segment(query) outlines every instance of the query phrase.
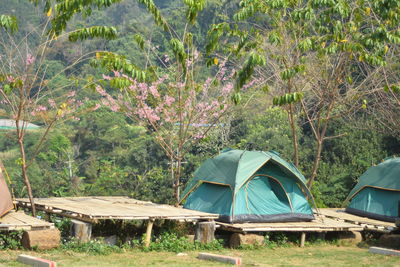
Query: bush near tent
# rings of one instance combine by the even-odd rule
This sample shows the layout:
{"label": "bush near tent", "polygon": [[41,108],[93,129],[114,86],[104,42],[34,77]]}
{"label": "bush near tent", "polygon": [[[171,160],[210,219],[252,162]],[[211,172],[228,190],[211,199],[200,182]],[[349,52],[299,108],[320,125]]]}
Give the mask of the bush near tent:
{"label": "bush near tent", "polygon": [[400,217],[400,157],[388,159],[376,166],[370,167],[360,178],[356,186],[352,190],[347,198],[346,202],[351,201],[346,208],[346,212],[375,219],[392,222],[394,222],[396,218]]}
{"label": "bush near tent", "polygon": [[219,214],[219,220],[231,223],[246,222],[273,222],[296,221],[309,221],[314,219],[313,212],[307,200],[306,196],[312,197],[310,192],[306,185],[306,179],[294,165],[283,160],[277,152],[272,151],[266,152],[260,151],[228,150],[223,152],[214,158],[206,160],[195,173],[185,190],[181,202],[185,200],[184,207],[189,209]]}

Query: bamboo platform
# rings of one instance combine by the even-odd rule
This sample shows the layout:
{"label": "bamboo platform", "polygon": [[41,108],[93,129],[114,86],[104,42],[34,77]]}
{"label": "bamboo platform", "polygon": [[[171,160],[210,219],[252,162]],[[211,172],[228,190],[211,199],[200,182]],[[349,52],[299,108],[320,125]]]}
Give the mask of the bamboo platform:
{"label": "bamboo platform", "polygon": [[0,231],[4,231],[25,230],[27,231],[32,230],[41,230],[52,229],[54,228],[54,224],[36,218],[28,215],[21,211],[16,212],[12,211],[0,218]]}
{"label": "bamboo platform", "polygon": [[[53,198],[39,198],[35,199],[35,203],[36,209],[42,211],[91,223],[96,223],[100,220],[149,220],[162,219],[187,221],[202,220],[215,220],[219,215],[212,214],[176,207],[138,200],[127,197],[55,197]],[[27,198],[23,199],[17,199],[17,205],[22,208],[31,208],[30,201]]]}
{"label": "bamboo platform", "polygon": [[339,222],[346,222],[358,225],[364,228],[364,230],[379,232],[386,233],[390,232],[396,228],[395,223],[387,222],[368,218],[355,215],[348,213],[342,208],[325,208],[319,209],[319,213],[322,217],[333,219]]}
{"label": "bamboo platform", "polygon": [[340,231],[362,231],[363,227],[353,224],[344,222],[340,222],[333,219],[325,218],[318,218],[310,222],[289,222],[267,223],[241,223],[233,224],[217,222],[220,229],[228,231],[241,233],[256,232],[317,232]]}

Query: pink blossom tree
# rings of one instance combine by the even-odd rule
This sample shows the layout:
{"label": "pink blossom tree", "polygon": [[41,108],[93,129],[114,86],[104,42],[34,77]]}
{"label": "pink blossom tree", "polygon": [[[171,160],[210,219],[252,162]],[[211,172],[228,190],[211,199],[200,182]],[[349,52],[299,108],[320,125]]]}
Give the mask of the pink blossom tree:
{"label": "pink blossom tree", "polygon": [[[81,83],[74,71],[74,66],[94,56],[96,51],[79,55],[75,58],[73,63],[58,71],[54,74],[48,75],[48,71],[52,66],[47,63],[50,48],[57,42],[77,41],[93,37],[99,37],[111,39],[117,35],[114,27],[96,26],[75,30],[71,32],[64,33],[67,21],[79,10],[64,3],[53,4],[48,0],[45,8],[42,14],[41,23],[31,27],[30,31],[13,35],[18,28],[16,17],[0,14],[0,33],[2,37],[0,41],[0,83],[0,90],[1,116],[5,116],[15,122],[15,132],[19,146],[20,156],[19,163],[21,167],[21,175],[26,188],[34,217],[36,213],[31,185],[29,179],[28,170],[42,146],[48,134],[58,121],[68,119],[78,119],[77,114],[84,111],[82,107],[83,102],[76,99],[76,87],[81,88],[92,85],[92,81]],[[28,155],[25,150],[24,139],[30,122],[40,123],[43,127],[42,134],[32,154]],[[72,73],[71,77],[67,77],[66,72]],[[56,82],[60,77],[62,82]],[[36,8],[34,3],[31,8]]]}
{"label": "pink blossom tree", "polygon": [[[223,126],[223,119],[233,107],[231,100],[234,85],[231,79],[233,73],[232,69],[227,76],[225,67],[222,63],[213,77],[206,78],[203,82],[193,80],[187,81],[176,81],[174,75],[164,75],[151,82],[141,82],[117,71],[111,76],[103,76],[112,83],[117,79],[124,79],[130,82],[122,88],[118,94],[109,94],[100,85],[95,88],[102,97],[101,103],[114,111],[122,112],[128,117],[146,127],[154,136],[156,141],[162,148],[168,157],[171,165],[171,174],[173,178],[174,195],[175,203],[179,203],[180,180],[182,171],[182,163],[186,154],[195,144],[203,139],[213,130]],[[193,63],[187,62],[188,68]]]}
{"label": "pink blossom tree", "polygon": [[[132,63],[123,56],[110,53],[99,53],[95,65],[104,67],[113,75],[104,75],[103,79],[108,81],[111,87],[119,89],[119,93],[108,93],[103,86],[98,85],[97,90],[102,97],[102,104],[108,106],[111,110],[123,112],[127,117],[144,125],[154,136],[156,141],[162,148],[170,161],[173,182],[175,205],[180,201],[179,190],[181,186],[182,162],[187,152],[197,143],[204,138],[212,131],[223,125],[223,119],[233,107],[232,96],[242,88],[253,84],[238,84],[234,82],[236,73],[232,66],[227,66],[230,57],[222,58],[217,56],[207,58],[195,45],[193,30],[198,13],[204,8],[205,1],[183,1],[186,9],[186,17],[187,21],[183,31],[174,30],[151,0],[141,1],[153,16],[156,24],[163,29],[165,39],[169,41],[167,47],[163,47],[162,51],[170,51],[170,53],[160,52],[160,49],[151,42],[151,36],[146,39],[139,34],[134,35],[135,40],[143,53],[145,65],[140,67]],[[205,65],[212,66],[206,69]],[[208,72],[207,76],[202,72]]]}

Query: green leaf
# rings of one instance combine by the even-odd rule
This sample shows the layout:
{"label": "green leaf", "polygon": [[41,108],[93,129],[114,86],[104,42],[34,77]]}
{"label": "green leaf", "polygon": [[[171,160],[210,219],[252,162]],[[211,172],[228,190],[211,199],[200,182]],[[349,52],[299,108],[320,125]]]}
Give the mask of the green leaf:
{"label": "green leaf", "polygon": [[163,30],[168,30],[168,25],[165,20],[162,16],[161,13],[157,7],[154,3],[153,0],[138,0],[138,2],[144,5],[147,9],[153,16],[155,23],[159,26],[161,26],[165,29]]}
{"label": "green leaf", "polygon": [[266,64],[266,62],[265,57],[255,52],[251,52],[243,67],[238,73],[238,77],[236,83],[236,90],[237,90],[241,89],[246,82],[250,79],[253,73],[256,66],[262,66]]}
{"label": "green leaf", "polygon": [[241,101],[241,94],[238,92],[234,93],[232,96],[232,100],[235,105],[238,105]]}
{"label": "green leaf", "polygon": [[133,64],[127,59],[123,56],[114,53],[108,52],[99,52],[99,58],[96,59],[90,62],[93,67],[103,67],[110,71],[120,71],[124,73],[131,78],[140,81],[146,81],[146,72],[142,70],[138,67]]}
{"label": "green leaf", "polygon": [[0,15],[0,28],[4,28],[4,29],[9,31],[11,32],[15,32],[18,30],[18,26],[16,18],[14,16],[4,15]]}
{"label": "green leaf", "polygon": [[198,14],[198,12],[203,10],[205,6],[206,2],[205,0],[184,0],[183,2],[187,5],[188,9],[187,8],[186,16],[188,20],[191,24],[194,24]]}
{"label": "green leaf", "polygon": [[186,65],[185,59],[186,61],[187,55],[183,44],[179,39],[173,38],[170,40],[170,44],[173,52],[178,61],[178,63],[179,61],[184,69]]}
{"label": "green leaf", "polygon": [[99,26],[91,26],[93,27],[79,29],[69,34],[69,41],[74,42],[78,41],[79,40],[84,40],[90,38],[95,38],[95,37],[99,38],[103,38],[108,40],[115,39],[117,36],[117,31],[115,27]]}
{"label": "green leaf", "polygon": [[132,37],[134,37],[134,39],[139,46],[143,51],[144,47],[145,42],[143,37],[140,34],[136,34]]}
{"label": "green leaf", "polygon": [[303,98],[303,93],[299,92],[296,92],[292,93],[288,93],[281,96],[277,96],[273,98],[273,105],[279,106],[283,106],[291,103],[295,103],[299,101]]}
{"label": "green leaf", "polygon": [[[60,1],[62,0],[57,0],[53,8],[53,17],[51,21],[51,28],[48,34],[52,37],[55,36],[59,36],[66,28],[68,23],[72,18],[76,14],[81,13],[85,16],[89,16],[91,14],[92,8],[96,7],[100,9],[101,8],[105,8],[122,1],[123,0],[68,0]],[[50,7],[51,1],[47,0],[44,8],[46,13]],[[31,2],[39,2],[34,0]]]}

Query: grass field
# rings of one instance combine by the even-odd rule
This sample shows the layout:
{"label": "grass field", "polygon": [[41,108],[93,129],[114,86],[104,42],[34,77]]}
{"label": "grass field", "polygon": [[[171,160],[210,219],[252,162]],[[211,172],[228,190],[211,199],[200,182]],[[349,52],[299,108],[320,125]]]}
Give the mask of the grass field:
{"label": "grass field", "polygon": [[[343,266],[380,266],[378,267],[400,266],[400,257],[377,255],[369,253],[367,248],[349,247],[345,247],[330,245],[323,245],[321,246],[312,246],[303,248],[293,247],[270,249],[272,248],[262,248],[251,250],[236,250],[224,249],[220,251],[210,253],[215,253],[242,257],[243,262],[243,266],[330,266],[334,267]],[[177,266],[230,266],[208,261],[203,261],[196,258],[198,251],[192,251],[183,256],[179,256],[175,253],[169,252],[145,252],[133,249],[120,253],[114,253],[106,256],[90,255],[66,251],[56,250],[44,252],[22,251],[0,251],[0,266],[26,266],[16,262],[17,255],[22,254],[26,254],[38,256],[56,261],[59,266],[94,266],[98,267],[107,266],[166,266],[170,267]]]}

